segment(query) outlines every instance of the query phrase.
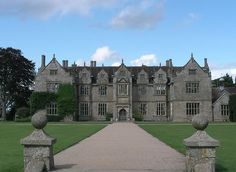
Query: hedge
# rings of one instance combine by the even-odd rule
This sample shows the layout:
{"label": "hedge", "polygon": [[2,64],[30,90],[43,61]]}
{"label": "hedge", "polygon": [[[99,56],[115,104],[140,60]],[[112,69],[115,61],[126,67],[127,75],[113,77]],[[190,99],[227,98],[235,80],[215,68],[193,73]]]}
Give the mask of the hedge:
{"label": "hedge", "polygon": [[230,121],[235,122],[236,122],[236,95],[230,95],[229,100],[230,115]]}

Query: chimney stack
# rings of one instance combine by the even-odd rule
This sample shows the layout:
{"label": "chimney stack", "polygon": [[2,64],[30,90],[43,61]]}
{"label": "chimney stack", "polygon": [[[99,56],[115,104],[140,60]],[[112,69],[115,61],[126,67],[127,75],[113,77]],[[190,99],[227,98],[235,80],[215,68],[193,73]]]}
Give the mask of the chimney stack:
{"label": "chimney stack", "polygon": [[170,65],[168,64],[170,64],[168,59],[167,61],[166,59],[166,66],[169,67]]}
{"label": "chimney stack", "polygon": [[64,68],[67,68],[68,66],[68,60],[63,60],[62,63]]}
{"label": "chimney stack", "polygon": [[47,56],[43,55],[41,57],[41,68],[44,68],[45,66],[45,61],[46,57]]}
{"label": "chimney stack", "polygon": [[169,66],[172,67],[173,67],[172,64],[172,59],[169,59]]}
{"label": "chimney stack", "polygon": [[96,67],[96,61],[90,61],[90,67]]}

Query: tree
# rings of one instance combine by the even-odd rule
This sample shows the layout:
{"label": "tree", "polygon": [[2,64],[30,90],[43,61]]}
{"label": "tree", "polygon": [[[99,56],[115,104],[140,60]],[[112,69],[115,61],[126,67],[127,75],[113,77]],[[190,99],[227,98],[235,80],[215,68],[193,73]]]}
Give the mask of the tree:
{"label": "tree", "polygon": [[57,102],[58,114],[63,117],[71,115],[73,115],[75,111],[76,104],[75,91],[73,85],[69,84],[61,84],[59,87],[57,94]]}
{"label": "tree", "polygon": [[229,75],[227,72],[226,75],[222,77],[216,79],[212,81],[213,86],[217,87],[221,85],[222,84],[226,87],[234,87],[235,86],[233,82],[232,76],[229,76]]}
{"label": "tree", "polygon": [[30,94],[30,87],[32,86],[35,74],[34,69],[34,63],[23,56],[21,50],[17,49],[9,48],[0,48],[0,101],[2,105],[2,119],[5,120],[6,118],[6,110],[12,108],[12,106],[16,105],[16,102],[27,102]]}

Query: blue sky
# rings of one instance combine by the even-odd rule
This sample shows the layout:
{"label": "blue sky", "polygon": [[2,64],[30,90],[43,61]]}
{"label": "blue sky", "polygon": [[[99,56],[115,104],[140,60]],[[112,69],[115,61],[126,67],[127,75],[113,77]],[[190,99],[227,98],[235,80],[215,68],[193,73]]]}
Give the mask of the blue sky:
{"label": "blue sky", "polygon": [[200,65],[203,65],[204,58],[208,58],[208,62],[211,69],[213,78],[223,76],[226,72],[236,77],[236,1],[232,0],[223,1],[219,0],[115,0],[9,0],[0,0],[0,47],[14,47],[22,50],[24,56],[36,63],[36,68],[40,67],[41,55],[45,53],[48,63],[55,52],[56,58],[60,62],[64,59],[68,59],[70,64],[75,62],[83,66],[84,60],[88,66],[90,60],[96,60],[98,65],[118,65],[123,58],[126,65],[155,65],[164,64],[167,59],[172,59],[174,65],[178,66],[186,64],[190,57],[191,51]]}

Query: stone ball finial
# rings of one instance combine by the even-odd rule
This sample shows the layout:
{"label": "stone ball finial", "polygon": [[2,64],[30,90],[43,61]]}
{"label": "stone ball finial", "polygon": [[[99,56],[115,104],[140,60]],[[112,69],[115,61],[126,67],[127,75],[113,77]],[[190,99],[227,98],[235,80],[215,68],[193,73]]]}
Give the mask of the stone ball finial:
{"label": "stone ball finial", "polygon": [[40,110],[38,111],[32,116],[31,121],[34,128],[39,129],[43,129],[46,125],[48,121],[47,120],[46,114],[45,110]]}
{"label": "stone ball finial", "polygon": [[195,115],[192,120],[192,125],[195,129],[200,130],[204,130],[206,127],[207,129],[208,123],[209,122],[206,116],[205,115],[197,114],[199,115]]}

